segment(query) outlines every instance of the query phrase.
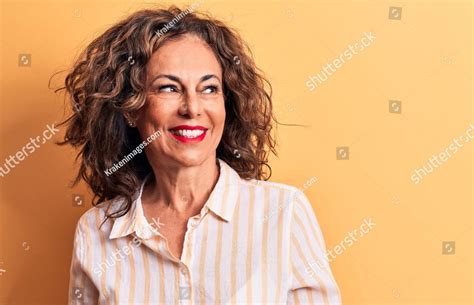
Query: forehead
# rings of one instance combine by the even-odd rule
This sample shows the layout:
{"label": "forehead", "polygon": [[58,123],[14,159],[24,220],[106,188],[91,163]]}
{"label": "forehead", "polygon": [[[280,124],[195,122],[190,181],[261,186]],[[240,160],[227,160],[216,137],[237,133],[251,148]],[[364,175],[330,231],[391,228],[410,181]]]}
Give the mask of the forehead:
{"label": "forehead", "polygon": [[220,77],[222,72],[221,67],[214,53],[210,47],[206,42],[197,36],[192,34],[185,34],[174,40],[168,41],[156,51],[153,54],[146,66],[148,80],[149,79],[159,74],[171,74],[183,79],[188,79],[199,78],[204,75],[209,74],[214,74]]}

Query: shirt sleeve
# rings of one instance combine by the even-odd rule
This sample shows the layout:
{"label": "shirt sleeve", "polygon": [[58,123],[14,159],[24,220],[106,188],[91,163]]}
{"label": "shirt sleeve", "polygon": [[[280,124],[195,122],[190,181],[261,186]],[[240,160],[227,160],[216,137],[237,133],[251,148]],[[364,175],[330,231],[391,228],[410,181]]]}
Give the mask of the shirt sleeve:
{"label": "shirt sleeve", "polygon": [[91,305],[98,304],[98,291],[86,271],[85,264],[85,254],[84,231],[81,219],[76,226],[70,272],[69,286],[68,303],[70,305]]}
{"label": "shirt sleeve", "polygon": [[290,287],[288,293],[287,304],[307,304],[330,305],[341,304],[341,299],[340,292],[331,270],[327,259],[326,248],[320,227],[311,205],[306,196],[303,192],[298,190],[295,194],[291,212],[290,239]]}

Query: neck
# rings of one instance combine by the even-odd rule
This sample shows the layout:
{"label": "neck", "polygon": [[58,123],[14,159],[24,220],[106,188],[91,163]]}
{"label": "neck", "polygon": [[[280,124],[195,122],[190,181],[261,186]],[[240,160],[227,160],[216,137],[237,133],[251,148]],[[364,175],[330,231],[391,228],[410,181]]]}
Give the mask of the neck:
{"label": "neck", "polygon": [[149,180],[145,186],[142,197],[142,202],[147,205],[153,205],[153,209],[157,208],[161,208],[169,212],[185,216],[192,216],[196,214],[201,210],[218,180],[219,176],[219,166],[215,157],[205,160],[202,164],[191,166],[174,165],[169,162],[162,162],[165,164],[153,165],[154,179]]}

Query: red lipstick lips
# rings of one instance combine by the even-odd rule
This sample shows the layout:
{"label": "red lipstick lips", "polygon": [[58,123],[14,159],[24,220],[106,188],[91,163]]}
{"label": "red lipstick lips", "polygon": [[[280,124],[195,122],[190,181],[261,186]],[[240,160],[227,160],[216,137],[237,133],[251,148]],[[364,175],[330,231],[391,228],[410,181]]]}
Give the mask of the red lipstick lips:
{"label": "red lipstick lips", "polygon": [[194,143],[201,142],[205,137],[208,129],[202,126],[179,125],[170,129],[169,130],[172,136],[179,141],[183,143]]}

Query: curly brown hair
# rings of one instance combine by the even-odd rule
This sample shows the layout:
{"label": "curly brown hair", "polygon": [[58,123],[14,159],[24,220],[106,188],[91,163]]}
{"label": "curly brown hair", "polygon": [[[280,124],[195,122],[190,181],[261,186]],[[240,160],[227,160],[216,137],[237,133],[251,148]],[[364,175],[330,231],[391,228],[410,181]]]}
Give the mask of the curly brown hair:
{"label": "curly brown hair", "polygon": [[[202,13],[195,13],[189,9],[183,10],[171,5],[169,9],[147,9],[138,11],[111,27],[91,42],[80,55],[65,79],[65,86],[55,91],[64,90],[75,111],[60,124],[68,127],[61,145],[68,144],[79,150],[76,160],[80,160],[80,167],[73,184],[83,179],[94,193],[93,205],[118,197],[124,198],[124,205],[118,210],[108,214],[106,219],[121,217],[129,211],[133,201],[133,196],[143,180],[152,170],[145,154],[139,154],[114,174],[109,176],[104,173],[142,142],[138,130],[126,125],[126,116],[141,108],[146,101],[145,88],[145,67],[154,52],[168,41],[188,33],[197,35],[209,45],[222,67],[226,116],[224,131],[216,152],[218,157],[230,165],[244,179],[268,180],[272,172],[267,160],[270,152],[276,155],[275,140],[271,133],[273,124],[276,120],[272,111],[271,85],[256,66],[249,48],[235,31],[222,22]],[[269,173],[264,172],[264,167],[269,168]],[[239,159],[234,155],[238,149]]]}

